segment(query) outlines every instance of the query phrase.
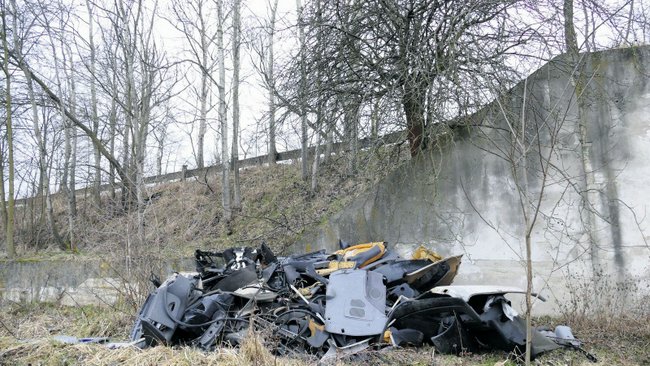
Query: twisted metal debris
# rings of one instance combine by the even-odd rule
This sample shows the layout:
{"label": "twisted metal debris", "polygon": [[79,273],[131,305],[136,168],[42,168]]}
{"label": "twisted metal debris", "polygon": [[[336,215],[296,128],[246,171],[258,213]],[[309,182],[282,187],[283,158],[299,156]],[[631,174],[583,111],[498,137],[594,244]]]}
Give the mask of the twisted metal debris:
{"label": "twisted metal debris", "polygon": [[[420,246],[410,259],[402,258],[381,242],[350,246],[341,242],[341,249],[333,253],[319,251],[286,257],[276,257],[268,246],[232,248],[219,252],[196,250],[196,273],[175,273],[163,282],[151,278],[156,288],[148,297],[140,311],[131,333],[131,340],[142,348],[157,345],[192,345],[207,351],[223,346],[239,346],[252,326],[270,332],[273,342],[268,342],[274,353],[282,355],[308,353],[319,357],[324,361],[370,348],[432,345],[439,353],[454,354],[492,349],[523,353],[526,342],[525,323],[512,307],[506,294],[525,292],[516,288],[493,286],[452,286],[463,256],[443,257]],[[580,349],[581,343],[565,327],[555,331],[533,331],[532,356],[563,346]]]}

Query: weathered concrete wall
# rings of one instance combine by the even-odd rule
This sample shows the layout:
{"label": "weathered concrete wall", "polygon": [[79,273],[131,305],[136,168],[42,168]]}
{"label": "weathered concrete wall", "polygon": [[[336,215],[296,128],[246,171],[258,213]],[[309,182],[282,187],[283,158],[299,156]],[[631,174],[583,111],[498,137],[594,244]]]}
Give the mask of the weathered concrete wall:
{"label": "weathered concrete wall", "polygon": [[70,306],[89,305],[113,305],[122,297],[132,295],[136,284],[128,282],[136,278],[146,281],[151,271],[159,270],[163,277],[175,271],[190,271],[195,267],[192,258],[175,260],[150,260],[145,266],[144,261],[133,263],[134,273],[129,277],[123,262],[112,260],[49,260],[27,261],[6,261],[0,262],[0,301],[23,302],[52,302]]}
{"label": "weathered concrete wall", "polygon": [[[535,289],[551,299],[547,304],[536,304],[537,313],[557,312],[557,305],[580,295],[576,289],[596,272],[609,283],[650,282],[649,218],[650,190],[650,47],[607,51],[585,55],[588,85],[585,94],[585,107],[589,150],[595,178],[596,200],[585,206],[580,199],[585,187],[578,128],[578,111],[574,87],[571,81],[572,67],[562,56],[550,62],[486,109],[470,118],[470,124],[482,127],[456,128],[425,155],[401,167],[314,232],[305,236],[303,247],[334,249],[339,238],[351,242],[385,241],[406,251],[414,245],[422,243],[445,255],[463,253],[465,257],[455,284],[499,284],[525,287],[525,248],[521,193],[522,180],[514,180],[513,168],[521,174],[522,164],[517,151],[512,155],[514,141],[509,126],[519,132],[523,105],[525,112],[529,198],[527,208],[533,213],[541,193],[540,211],[532,232]],[[595,219],[591,236],[584,224],[590,209]],[[534,136],[540,135],[538,146]]]}

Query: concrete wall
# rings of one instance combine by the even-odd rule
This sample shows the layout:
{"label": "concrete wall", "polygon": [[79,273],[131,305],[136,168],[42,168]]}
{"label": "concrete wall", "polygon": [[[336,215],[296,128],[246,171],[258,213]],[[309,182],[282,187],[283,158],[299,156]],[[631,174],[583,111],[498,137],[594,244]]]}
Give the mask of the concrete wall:
{"label": "concrete wall", "polygon": [[143,258],[137,263],[132,264],[133,272],[130,276],[126,270],[123,262],[115,260],[94,260],[82,259],[60,260],[16,261],[5,261],[0,263],[0,301],[21,302],[52,302],[70,306],[89,305],[113,305],[120,299],[134,294],[137,283],[127,283],[135,278],[138,283],[145,283],[152,271],[159,272],[163,279],[170,273],[177,271],[192,271],[194,267],[193,258],[163,261],[149,258]]}
{"label": "concrete wall", "polygon": [[[650,283],[649,210],[650,196],[650,47],[613,50],[585,55],[587,82],[584,110],[588,132],[588,157],[592,164],[595,180],[590,205],[584,205],[580,195],[586,190],[578,130],[578,109],[571,77],[572,67],[562,56],[555,59],[486,108],[468,119],[469,124],[482,126],[455,128],[437,141],[437,145],[421,157],[401,167],[314,232],[305,236],[302,247],[334,249],[339,238],[349,242],[385,241],[404,252],[421,243],[445,255],[465,254],[456,284],[499,284],[525,287],[523,224],[521,195],[524,179],[514,180],[513,169],[522,173],[522,161],[509,125],[520,134],[522,108],[525,104],[528,198],[526,208],[533,214],[541,193],[540,211],[532,232],[535,289],[550,298],[549,302],[536,305],[537,314],[558,312],[558,305],[584,295],[584,286],[594,274],[600,284],[596,291],[611,291],[618,294],[617,305],[630,305],[634,298],[648,295],[648,288],[641,292],[638,287]],[[591,210],[594,222],[590,236],[585,224]]]}

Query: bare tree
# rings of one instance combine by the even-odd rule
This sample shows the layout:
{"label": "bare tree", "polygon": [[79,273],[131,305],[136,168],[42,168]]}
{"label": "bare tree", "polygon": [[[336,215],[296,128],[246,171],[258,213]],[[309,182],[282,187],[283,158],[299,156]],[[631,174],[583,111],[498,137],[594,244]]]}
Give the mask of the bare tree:
{"label": "bare tree", "polygon": [[[67,249],[66,245],[60,234],[55,222],[53,205],[50,188],[50,174],[48,167],[47,159],[48,155],[47,146],[41,127],[38,108],[38,103],[35,94],[30,70],[21,61],[22,68],[21,68],[26,80],[26,85],[29,102],[31,106],[31,112],[32,124],[38,152],[38,159],[39,181],[37,192],[45,197],[47,224],[56,244],[63,250]],[[20,37],[14,37],[14,54],[22,60],[25,57],[23,53],[24,48]],[[13,8],[16,9],[15,2],[12,1]],[[47,121],[43,121],[44,127]],[[13,16],[17,16],[16,11]]]}
{"label": "bare tree", "polygon": [[[474,203],[469,202],[485,223],[502,237],[505,244],[520,258],[526,273],[526,340],[525,361],[527,365],[531,363],[533,290],[533,250],[540,250],[534,246],[534,236],[541,231],[540,226],[549,215],[544,209],[550,206],[552,211],[565,199],[564,195],[574,183],[566,177],[567,173],[561,164],[556,163],[561,150],[566,148],[561,139],[567,120],[567,112],[561,113],[558,104],[544,106],[536,105],[535,101],[540,99],[539,91],[544,89],[529,86],[527,78],[513,89],[506,91],[499,88],[500,81],[493,80],[495,91],[500,91],[500,96],[484,110],[469,118],[471,124],[476,123],[471,133],[478,138],[472,140],[480,150],[498,159],[510,173],[507,182],[513,186],[512,193],[518,208],[520,221],[516,226],[516,233],[510,233],[499,224],[491,222],[487,212],[481,212]],[[561,193],[548,194],[547,192],[552,185]],[[517,244],[512,245],[507,238],[516,238]]]}
{"label": "bare tree", "polygon": [[[580,154],[584,177],[585,188],[581,193],[584,217],[584,224],[591,252],[591,259],[594,272],[595,274],[599,269],[597,249],[596,223],[595,210],[593,207],[598,199],[598,191],[595,184],[594,170],[591,155],[591,144],[588,140],[588,127],[586,117],[587,112],[585,96],[587,83],[587,77],[583,71],[584,63],[579,52],[574,22],[574,9],[572,0],[564,0],[563,5],[564,27],[564,42],[569,58],[570,62],[569,66],[575,70],[571,75],[573,84],[575,85],[575,93],[577,102],[578,118],[578,125],[580,149]],[[589,39],[588,35],[585,40]]]}
{"label": "bare tree", "polygon": [[[7,27],[6,20],[7,8],[6,4],[3,0],[1,4],[2,30],[3,54],[3,70],[6,79],[5,84],[5,99],[6,129],[8,152],[8,199],[5,223],[7,253],[9,257],[14,257],[16,253],[14,241],[14,214],[15,210],[14,195],[14,180],[15,176],[14,171],[13,142],[11,84],[11,73],[9,67],[9,49],[7,37]],[[4,205],[4,181],[2,190],[3,198],[3,207]]]}
{"label": "bare tree", "polygon": [[276,145],[276,107],[274,85],[275,85],[274,58],[274,41],[278,3],[278,0],[274,0],[272,4],[270,4],[270,18],[268,26],[267,57],[267,70],[268,74],[266,78],[266,82],[268,86],[268,106],[269,112],[268,151],[268,160],[271,165],[276,163],[277,150]]}
{"label": "bare tree", "polygon": [[[40,20],[48,35],[52,58],[54,63],[57,92],[60,97],[57,105],[61,118],[64,122],[65,142],[64,163],[61,187],[67,199],[68,241],[68,249],[74,250],[74,227],[77,213],[75,188],[76,176],[76,132],[71,119],[77,119],[74,77],[68,67],[68,57],[72,56],[64,34],[55,32],[51,23],[54,17],[48,17],[46,6],[41,6],[39,10],[41,16]],[[65,29],[70,15],[69,10],[61,5],[55,9],[59,29]],[[25,59],[18,59],[19,65],[25,75],[34,80],[34,76]],[[63,70],[65,78],[65,85],[61,78],[59,71]],[[64,86],[67,87],[68,93],[64,98]],[[59,61],[59,51],[63,59]],[[67,97],[67,106],[65,99]]]}
{"label": "bare tree", "polygon": [[[527,136],[527,119],[526,112],[528,83],[524,80],[520,120],[518,126],[515,122],[510,120],[498,98],[496,100],[503,112],[503,116],[510,131],[512,143],[511,153],[508,157],[517,190],[523,221],[523,235],[525,243],[526,283],[526,338],[525,359],[526,365],[530,365],[532,345],[532,295],[533,281],[532,248],[531,237],[539,215],[550,164],[549,159],[553,151],[552,148],[548,157],[544,157],[541,148],[538,152],[542,166],[542,179],[541,190],[535,202],[531,192],[528,180],[529,172],[528,162],[531,141]],[[533,137],[533,141],[539,140],[539,126]]]}
{"label": "bare tree", "polygon": [[[76,232],[75,228],[75,224],[77,217],[76,188],[77,144],[77,132],[72,122],[68,121],[66,131],[65,158],[64,177],[67,177],[68,184],[66,190],[68,205],[68,229],[69,249],[73,251],[77,248],[75,236]],[[63,41],[61,37],[61,48],[63,56],[63,69],[69,92],[69,109],[75,118],[77,117],[77,98],[73,56],[71,51],[64,46]],[[66,59],[69,57],[70,66],[67,66]],[[67,179],[63,179],[64,184]]]}
{"label": "bare tree", "polygon": [[[163,161],[165,149],[165,145],[167,141],[168,127],[169,124],[165,121],[158,126],[153,131],[153,137],[157,144],[156,167],[156,175],[163,175]],[[165,119],[172,118],[168,107],[167,115],[164,117]]]}
{"label": "bare tree", "polygon": [[[77,74],[80,70],[72,66],[75,59],[64,34],[56,32],[51,27],[54,19],[61,19],[60,30],[66,29],[66,12],[60,11],[52,15],[41,6],[40,21],[49,34],[54,65],[65,73],[65,84],[58,73],[54,72],[56,93],[48,86],[49,82],[34,73],[25,59],[15,53],[9,54],[30,80],[35,82],[55,104],[59,110],[69,133],[66,156],[69,166],[64,172],[63,183],[69,193],[69,198],[74,198],[74,165],[77,160],[74,153],[76,129],[83,131],[91,140],[95,148],[108,162],[120,179],[123,186],[122,192],[126,208],[137,208],[138,218],[138,243],[143,246],[145,239],[145,195],[144,178],[148,136],[159,116],[158,111],[172,96],[171,90],[175,83],[173,69],[168,63],[154,40],[152,31],[158,7],[146,8],[140,3],[119,0],[113,8],[100,8],[101,12],[110,19],[110,28],[101,28],[105,39],[114,40],[112,51],[107,53],[111,58],[103,60],[103,65],[114,71],[113,78],[96,69],[93,75],[93,67],[88,67],[91,79],[97,83],[101,90],[112,101],[108,116],[111,133],[108,148],[98,135],[99,131],[94,125],[95,112],[91,113],[90,127],[82,120],[84,116],[77,115]],[[126,124],[123,134],[123,157],[116,156],[114,134],[118,129],[118,119],[120,115],[125,116]],[[72,223],[76,214],[71,202],[69,206],[71,245],[76,245],[72,237],[74,230]]]}
{"label": "bare tree", "polygon": [[[108,154],[115,157],[115,143],[117,131],[118,108],[117,101],[117,72],[114,60],[111,58],[108,70],[116,70],[112,74],[112,76],[107,84],[111,84],[107,87],[110,91],[109,95],[110,99],[110,108],[108,113],[109,133],[109,139]],[[114,203],[116,200],[116,193],[115,189],[116,185],[116,166],[113,164],[109,164],[109,181],[111,192],[111,199]]]}
{"label": "bare tree", "polygon": [[227,227],[232,218],[231,194],[230,193],[229,161],[230,161],[228,149],[228,127],[226,110],[225,75],[225,57],[224,34],[224,29],[225,17],[223,0],[216,0],[217,6],[217,44],[219,68],[218,93],[219,100],[218,117],[220,122],[221,138],[222,185],[222,205],[224,212],[224,218]]}
{"label": "bare tree", "polygon": [[[316,113],[316,142],[314,152],[311,174],[311,191],[313,196],[318,188],[318,176],[320,160],[320,155],[321,133],[324,123],[323,119],[324,99],[322,95],[322,73],[325,71],[318,67],[316,79],[317,102]],[[316,9],[317,15],[316,19],[317,23],[316,26],[318,30],[316,45],[319,58],[322,58],[323,40],[321,27],[322,21],[322,11],[321,0],[317,0]]]}
{"label": "bare tree", "polygon": [[172,4],[172,10],[175,16],[173,24],[183,35],[189,48],[193,64],[198,67],[200,74],[200,86],[198,90],[194,91],[198,97],[199,107],[199,115],[198,119],[199,125],[196,152],[197,168],[204,168],[205,138],[208,125],[208,112],[212,109],[211,100],[211,76],[217,65],[217,60],[214,56],[216,36],[216,31],[211,25],[211,19],[217,16],[208,5],[213,3],[203,0],[192,0],[194,1]]}
{"label": "bare tree", "polygon": [[[90,0],[86,0],[86,6],[88,13],[88,39],[90,55],[90,64],[89,62],[90,74],[92,75],[96,75],[96,49],[94,39],[94,19],[93,14],[94,6]],[[101,156],[98,148],[94,146],[93,148],[94,164],[94,184],[93,195],[94,203],[97,208],[101,207],[100,187],[101,185]],[[96,79],[91,76],[90,80],[91,106],[91,113],[92,129],[95,134],[99,136],[99,123]]]}
{"label": "bare tree", "polygon": [[308,161],[308,134],[307,97],[307,85],[306,56],[307,48],[305,32],[305,20],[303,17],[303,9],[302,0],[296,0],[296,9],[298,16],[299,61],[299,70],[298,106],[301,130],[301,175],[304,182],[309,178]]}
{"label": "bare tree", "polygon": [[[496,2],[488,0],[469,3],[462,1],[431,2],[423,0],[388,2],[378,0],[348,3],[342,0],[327,3],[323,6],[321,27],[329,32],[327,43],[333,45],[326,50],[326,60],[318,61],[319,67],[327,66],[328,74],[333,76],[328,88],[355,98],[344,98],[348,103],[344,110],[348,113],[348,131],[354,132],[352,119],[359,107],[359,100],[368,101],[378,97],[392,98],[400,104],[404,115],[411,155],[415,156],[426,146],[427,126],[436,122],[426,120],[427,105],[430,101],[429,94],[437,92],[431,87],[453,75],[478,73],[482,72],[481,66],[499,59],[522,39],[514,36],[521,36],[518,29],[507,30],[507,9],[514,1]],[[310,18],[303,20],[304,24],[316,24],[317,12],[308,12]],[[306,64],[316,63],[317,58],[315,54]]]}
{"label": "bare tree", "polygon": [[233,71],[232,88],[233,110],[233,136],[231,162],[234,177],[233,182],[233,208],[237,209],[241,209],[241,194],[239,168],[238,164],[239,156],[239,122],[240,116],[239,95],[240,73],[241,20],[241,0],[235,0],[233,6],[233,39],[232,43],[233,51]]}

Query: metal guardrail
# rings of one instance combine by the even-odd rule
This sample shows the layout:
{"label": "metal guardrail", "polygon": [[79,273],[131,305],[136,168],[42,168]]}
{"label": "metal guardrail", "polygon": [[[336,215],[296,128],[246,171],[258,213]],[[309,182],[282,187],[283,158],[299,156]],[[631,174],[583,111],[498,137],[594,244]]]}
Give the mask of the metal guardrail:
{"label": "metal guardrail", "polygon": [[[202,177],[212,172],[216,173],[221,171],[222,163],[202,168],[188,169],[184,165],[181,171],[146,177],[144,178],[145,184],[161,183],[195,177]],[[397,143],[405,139],[405,131],[399,131],[384,135],[375,139],[367,137],[357,140],[357,146],[361,149],[370,147],[374,145],[381,145]],[[244,159],[238,161],[238,167],[241,168],[260,166],[268,162],[268,154]],[[280,152],[276,154],[276,161],[285,161],[301,158],[301,148],[284,152]],[[349,146],[349,142],[338,142],[331,145],[333,151],[342,151]],[[93,185],[75,190],[75,194],[83,194],[96,188]],[[37,196],[17,199],[15,201],[16,206],[21,206]],[[113,186],[109,183],[99,185],[100,192],[107,191]],[[315,151],[315,145],[309,148],[308,154],[313,155]],[[59,191],[52,196],[60,194]]]}

